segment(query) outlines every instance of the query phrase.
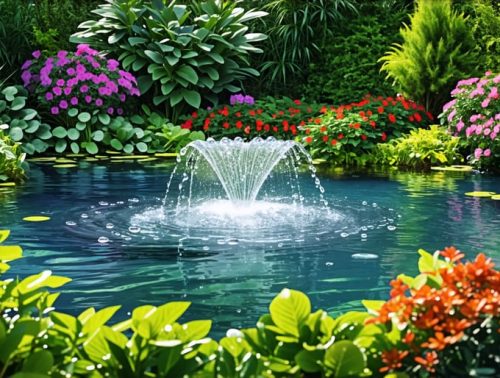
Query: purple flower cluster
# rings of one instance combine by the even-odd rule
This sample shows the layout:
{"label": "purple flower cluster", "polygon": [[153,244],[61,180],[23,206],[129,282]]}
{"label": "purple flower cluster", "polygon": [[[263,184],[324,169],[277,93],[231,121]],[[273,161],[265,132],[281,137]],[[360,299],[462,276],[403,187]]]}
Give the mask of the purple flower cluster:
{"label": "purple flower cluster", "polygon": [[248,95],[239,94],[235,94],[230,96],[230,103],[231,105],[240,104],[254,105],[255,101],[255,100],[252,96]]}
{"label": "purple flower cluster", "polygon": [[498,87],[500,83],[500,74],[495,74],[488,70],[483,78],[473,78],[462,80],[457,83],[456,87],[451,93],[453,99],[444,105],[442,116],[445,117],[449,124],[453,133],[458,136],[464,136],[474,149],[474,158],[478,161],[484,157],[488,158],[494,155],[495,150],[500,154],[500,95]]}
{"label": "purple flower cluster", "polygon": [[129,97],[140,95],[136,79],[133,75],[120,69],[120,63],[116,60],[107,58],[85,44],[79,44],[75,53],[62,50],[54,56],[43,59],[40,51],[32,52],[33,59],[27,61],[23,64],[21,77],[25,87],[37,95],[42,104],[45,104],[53,115],[57,115],[71,107],[77,107],[79,111],[92,111],[97,109],[112,114],[124,114],[123,105]]}

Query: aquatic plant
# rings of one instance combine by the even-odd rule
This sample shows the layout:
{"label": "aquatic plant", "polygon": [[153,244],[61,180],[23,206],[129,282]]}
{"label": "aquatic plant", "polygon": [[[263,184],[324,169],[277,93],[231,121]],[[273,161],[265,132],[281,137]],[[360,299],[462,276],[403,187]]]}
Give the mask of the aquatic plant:
{"label": "aquatic plant", "polygon": [[481,167],[497,167],[500,160],[500,95],[499,91],[500,85],[500,75],[489,71],[482,78],[476,77],[460,80],[451,93],[453,100],[444,105],[442,114],[440,116],[442,124],[448,124],[450,132],[462,138],[463,146],[468,150],[470,163]]}
{"label": "aquatic plant", "polygon": [[[310,300],[304,293],[284,288],[271,302],[268,314],[261,316],[255,328],[239,330],[232,329],[218,342],[208,337],[211,326],[211,320],[198,320],[181,324],[177,321],[189,306],[190,302],[172,302],[158,307],[146,305],[135,308],[128,319],[111,325],[110,320],[121,306],[113,306],[98,310],[90,308],[75,316],[56,311],[53,306],[59,294],[48,289],[57,289],[71,280],[47,271],[21,279],[3,279],[10,262],[23,256],[20,246],[0,245],[0,376],[49,376],[113,376],[152,376],[173,377],[186,376],[225,377],[300,377],[311,375],[326,377],[380,376],[425,377],[436,373],[445,376],[495,375],[498,371],[499,317],[500,274],[490,260],[480,253],[473,262],[462,262],[463,254],[451,246],[433,255],[421,250],[419,264],[420,274],[414,278],[402,275],[392,282],[391,298],[387,301],[363,301],[369,312],[349,312],[334,319],[322,310],[312,312]],[[0,244],[8,238],[10,232],[0,230]]]}

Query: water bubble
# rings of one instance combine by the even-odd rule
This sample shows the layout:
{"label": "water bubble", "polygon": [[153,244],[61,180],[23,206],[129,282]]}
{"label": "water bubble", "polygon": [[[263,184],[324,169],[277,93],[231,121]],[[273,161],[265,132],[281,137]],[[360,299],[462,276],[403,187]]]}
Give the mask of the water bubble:
{"label": "water bubble", "polygon": [[94,210],[94,214],[98,214],[97,215],[101,214],[101,211],[96,210],[95,212]]}
{"label": "water bubble", "polygon": [[377,203],[372,203],[372,207],[374,207],[374,208],[378,206]]}
{"label": "water bubble", "polygon": [[102,244],[105,244],[109,242],[110,241],[109,238],[105,237],[106,236],[102,236],[98,238],[98,242]]}
{"label": "water bubble", "polygon": [[76,226],[76,222],[72,221],[66,221],[65,224],[69,226]]}
{"label": "water bubble", "polygon": [[350,256],[354,259],[377,259],[379,256],[375,254],[365,253],[357,253]]}
{"label": "water bubble", "polygon": [[328,266],[332,266],[335,264],[332,262],[326,262],[325,265]]}
{"label": "water bubble", "polygon": [[176,162],[179,163],[181,162],[181,158],[179,154],[176,158]]}
{"label": "water bubble", "polygon": [[108,202],[104,201],[100,201],[99,204],[101,206],[108,206]]}
{"label": "water bubble", "polygon": [[279,242],[277,246],[280,248],[282,248],[284,244],[280,242],[280,244]]}
{"label": "water bubble", "polygon": [[89,217],[88,214],[84,213],[83,212],[80,216],[80,217],[85,219]]}
{"label": "water bubble", "polygon": [[344,238],[345,238],[349,236],[349,234],[345,232],[344,232],[339,235]]}
{"label": "water bubble", "polygon": [[236,239],[228,239],[227,242],[227,244],[231,245],[235,245],[239,244],[239,241]]}
{"label": "water bubble", "polygon": [[226,241],[223,239],[219,239],[218,241],[217,239],[217,244],[222,245],[226,244]]}
{"label": "water bubble", "polygon": [[321,186],[319,186],[319,189],[321,193],[324,193],[325,191],[323,187]]}
{"label": "water bubble", "polygon": [[135,197],[133,198],[128,199],[128,202],[134,203],[138,203],[139,201],[139,199]]}
{"label": "water bubble", "polygon": [[361,229],[362,231],[366,231],[368,228],[366,226],[362,226]]}
{"label": "water bubble", "polygon": [[389,231],[393,231],[396,230],[396,226],[392,225],[388,225],[390,226],[387,226],[387,228]]}
{"label": "water bubble", "polygon": [[139,233],[141,230],[142,229],[138,226],[131,226],[127,229],[132,233]]}
{"label": "water bubble", "polygon": [[124,201],[117,201],[116,204],[119,205],[123,205],[124,203]]}
{"label": "water bubble", "polygon": [[210,249],[210,247],[208,246],[203,246],[202,250],[203,249],[205,251],[211,250]]}
{"label": "water bubble", "polygon": [[185,156],[186,152],[187,154],[187,150],[185,147],[180,150],[180,154],[181,156]]}
{"label": "water bubble", "polygon": [[366,201],[362,201],[362,205],[365,206],[369,203]]}
{"label": "water bubble", "polygon": [[362,239],[363,237],[363,239],[367,238],[367,234],[365,233],[364,233],[360,235]]}
{"label": "water bubble", "polygon": [[114,227],[115,226],[111,223],[107,223],[105,227],[108,229],[113,229]]}

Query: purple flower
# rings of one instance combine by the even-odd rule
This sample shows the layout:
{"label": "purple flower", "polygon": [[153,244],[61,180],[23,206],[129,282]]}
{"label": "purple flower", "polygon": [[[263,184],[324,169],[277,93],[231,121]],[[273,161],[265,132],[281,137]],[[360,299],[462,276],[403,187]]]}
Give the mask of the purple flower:
{"label": "purple flower", "polygon": [[70,76],[74,76],[76,74],[76,70],[73,68],[71,67],[67,69],[66,73]]}
{"label": "purple flower", "polygon": [[21,70],[25,70],[29,68],[32,64],[32,61],[30,60],[26,60],[23,65],[22,64]]}
{"label": "purple flower", "polygon": [[51,112],[54,116],[55,115],[59,114],[59,108],[55,106],[51,108]]}
{"label": "purple flower", "polygon": [[59,107],[62,109],[66,109],[68,108],[68,104],[66,100],[61,100],[59,104]]}
{"label": "purple flower", "polygon": [[108,59],[107,66],[108,70],[114,72],[112,71],[116,71],[119,66],[119,62],[117,60],[111,59],[109,61]]}
{"label": "purple flower", "polygon": [[63,79],[59,79],[56,81],[56,85],[61,87],[64,86],[65,82],[65,80]]}
{"label": "purple flower", "polygon": [[78,98],[76,97],[72,97],[70,100],[71,105],[76,106],[78,103]]}
{"label": "purple flower", "polygon": [[121,94],[120,93],[119,98],[121,102],[125,102],[126,100],[126,96],[125,94]]}
{"label": "purple flower", "polygon": [[88,44],[81,44],[77,46],[77,52],[74,54],[78,56],[83,55],[87,55],[94,56],[98,54],[98,52],[97,51],[90,48]]}
{"label": "purple flower", "polygon": [[65,87],[63,91],[66,96],[70,95],[72,91],[72,87]]}
{"label": "purple flower", "polygon": [[57,96],[60,96],[62,93],[62,88],[60,87],[53,87],[52,89],[53,93]]}
{"label": "purple flower", "polygon": [[85,95],[85,99],[84,97],[86,103],[88,103],[88,104],[92,102],[92,97],[88,95],[86,97]]}
{"label": "purple flower", "polygon": [[103,96],[107,96],[111,94],[108,88],[106,87],[99,87],[98,90],[99,95]]}
{"label": "purple flower", "polygon": [[253,105],[255,102],[254,98],[252,96],[248,95],[247,94],[244,98],[244,102],[249,105]]}
{"label": "purple flower", "polygon": [[39,59],[41,55],[41,51],[39,50],[37,50],[33,52],[32,55],[35,59]]}
{"label": "purple flower", "polygon": [[84,93],[88,92],[89,88],[87,85],[82,85],[80,88],[80,92],[83,93]]}
{"label": "purple flower", "polygon": [[114,112],[114,108],[112,107],[110,107],[107,109],[107,113],[110,115],[112,115]]}
{"label": "purple flower", "polygon": [[45,99],[48,101],[54,100],[53,99],[54,97],[52,93],[51,92],[47,92],[45,95]]}
{"label": "purple flower", "polygon": [[21,76],[21,77],[23,81],[24,86],[27,87],[30,83],[32,76],[31,72],[28,70],[25,71],[24,70]]}
{"label": "purple flower", "polygon": [[488,98],[493,99],[497,99],[499,97],[498,88],[496,87],[492,87],[490,92],[488,96]]}
{"label": "purple flower", "polygon": [[68,52],[64,50],[60,50],[57,54],[57,57],[61,59],[66,57],[68,54]]}
{"label": "purple flower", "polygon": [[99,107],[103,105],[103,100],[99,98],[95,100],[95,105]]}
{"label": "purple flower", "polygon": [[122,108],[117,108],[117,113],[118,115],[122,115],[124,113]]}

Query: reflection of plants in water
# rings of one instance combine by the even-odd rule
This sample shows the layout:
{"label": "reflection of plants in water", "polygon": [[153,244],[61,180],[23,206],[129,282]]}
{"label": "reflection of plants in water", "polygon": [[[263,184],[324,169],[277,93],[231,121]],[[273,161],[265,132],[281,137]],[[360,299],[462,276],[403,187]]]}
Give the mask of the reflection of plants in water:
{"label": "reflection of plants in water", "polygon": [[466,173],[454,172],[453,173],[447,172],[438,172],[427,174],[421,174],[396,171],[389,173],[389,178],[402,184],[410,197],[422,197],[435,195],[434,190],[451,192],[457,190],[457,180],[464,179]]}

